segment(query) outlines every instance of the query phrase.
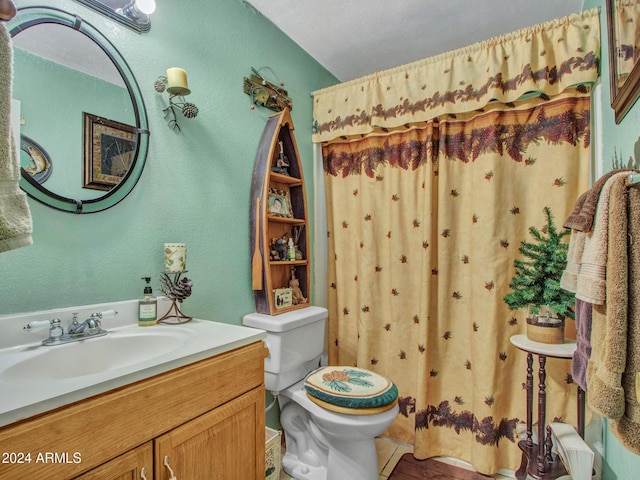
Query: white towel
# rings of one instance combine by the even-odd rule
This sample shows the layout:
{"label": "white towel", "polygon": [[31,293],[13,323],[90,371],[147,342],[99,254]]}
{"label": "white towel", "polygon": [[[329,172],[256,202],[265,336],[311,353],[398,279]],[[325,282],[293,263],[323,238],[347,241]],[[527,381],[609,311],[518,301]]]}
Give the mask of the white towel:
{"label": "white towel", "polygon": [[560,287],[572,293],[575,293],[577,289],[577,284],[581,266],[587,232],[572,230],[569,243],[567,257],[567,265],[561,277]]}
{"label": "white towel", "polygon": [[605,303],[606,297],[606,273],[608,242],[609,204],[611,189],[617,179],[629,174],[625,172],[619,172],[608,178],[601,191],[598,202],[596,211],[593,231],[586,234],[585,240],[576,287],[576,298],[595,305],[601,305]]}
{"label": "white towel", "polygon": [[32,244],[32,219],[25,193],[19,187],[20,169],[17,145],[11,127],[11,111],[13,56],[11,37],[5,25],[0,21],[0,252],[7,251]]}

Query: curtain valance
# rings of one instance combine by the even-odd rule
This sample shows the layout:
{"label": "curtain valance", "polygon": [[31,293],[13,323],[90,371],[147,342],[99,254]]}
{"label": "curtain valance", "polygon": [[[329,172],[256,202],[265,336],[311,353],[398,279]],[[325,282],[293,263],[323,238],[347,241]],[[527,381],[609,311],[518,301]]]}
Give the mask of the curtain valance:
{"label": "curtain valance", "polygon": [[407,124],[426,121],[442,115],[463,113],[482,108],[491,101],[512,102],[528,92],[540,92],[550,96],[560,93],[568,86],[596,81],[598,73],[600,46],[599,17],[598,8],[582,12],[527,28],[432,57],[380,72],[314,92],[314,112],[313,139],[315,143],[330,141],[339,137],[369,134],[374,131],[400,127]]}

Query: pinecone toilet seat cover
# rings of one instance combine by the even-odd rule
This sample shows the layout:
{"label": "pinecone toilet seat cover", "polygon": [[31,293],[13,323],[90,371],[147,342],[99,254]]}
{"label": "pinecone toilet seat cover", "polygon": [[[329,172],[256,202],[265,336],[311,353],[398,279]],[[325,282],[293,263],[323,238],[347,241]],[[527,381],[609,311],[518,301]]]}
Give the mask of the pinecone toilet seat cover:
{"label": "pinecone toilet seat cover", "polygon": [[398,390],[395,384],[387,378],[371,371],[355,367],[343,366],[326,366],[315,370],[308,374],[305,379],[304,384],[307,395],[313,402],[326,409],[335,412],[356,415],[369,415],[384,412],[394,407],[397,402]]}

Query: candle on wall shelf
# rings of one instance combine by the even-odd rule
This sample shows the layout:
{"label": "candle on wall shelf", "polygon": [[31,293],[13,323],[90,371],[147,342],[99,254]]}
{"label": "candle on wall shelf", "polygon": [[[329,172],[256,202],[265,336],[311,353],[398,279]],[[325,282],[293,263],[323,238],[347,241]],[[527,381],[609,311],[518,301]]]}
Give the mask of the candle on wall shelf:
{"label": "candle on wall shelf", "polygon": [[176,67],[169,67],[166,72],[166,76],[159,76],[154,83],[154,90],[158,93],[169,92],[169,106],[163,110],[164,116],[171,128],[180,130],[176,113],[180,111],[185,118],[190,119],[197,117],[199,111],[197,106],[190,102],[185,101],[183,97],[192,93],[188,87],[186,71],[184,69]]}
{"label": "candle on wall shelf", "polygon": [[188,87],[186,71],[184,69],[176,67],[172,67],[167,69],[167,90],[170,94],[179,96],[183,96],[191,94],[189,87]]}
{"label": "candle on wall shelf", "polygon": [[182,243],[164,243],[164,266],[165,272],[172,273],[181,273],[186,271],[186,245]]}

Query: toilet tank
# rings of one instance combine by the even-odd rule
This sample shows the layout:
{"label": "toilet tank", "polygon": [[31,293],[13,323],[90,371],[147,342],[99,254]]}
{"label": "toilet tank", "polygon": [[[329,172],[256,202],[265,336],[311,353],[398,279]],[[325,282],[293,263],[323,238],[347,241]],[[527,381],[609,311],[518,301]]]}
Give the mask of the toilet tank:
{"label": "toilet tank", "polygon": [[325,323],[329,312],[324,308],[312,306],[274,316],[256,313],[247,314],[243,318],[243,325],[267,331],[265,345],[269,350],[269,354],[265,359],[265,386],[268,391],[278,392],[294,384],[305,377],[307,373],[318,367],[320,358],[324,349]]}

